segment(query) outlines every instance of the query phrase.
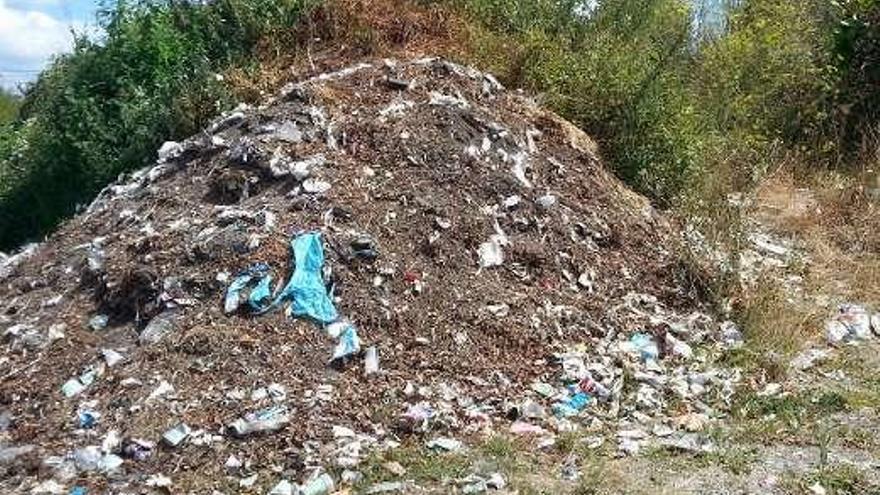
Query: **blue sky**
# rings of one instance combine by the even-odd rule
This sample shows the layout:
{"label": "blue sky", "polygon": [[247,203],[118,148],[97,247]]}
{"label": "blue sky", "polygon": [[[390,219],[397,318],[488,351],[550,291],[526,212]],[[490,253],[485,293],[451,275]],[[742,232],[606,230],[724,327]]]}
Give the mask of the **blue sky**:
{"label": "blue sky", "polygon": [[72,43],[71,29],[83,30],[94,23],[94,17],[97,6],[96,0],[0,0],[0,86],[7,88],[14,88],[21,83],[32,80],[54,54],[69,50]]}

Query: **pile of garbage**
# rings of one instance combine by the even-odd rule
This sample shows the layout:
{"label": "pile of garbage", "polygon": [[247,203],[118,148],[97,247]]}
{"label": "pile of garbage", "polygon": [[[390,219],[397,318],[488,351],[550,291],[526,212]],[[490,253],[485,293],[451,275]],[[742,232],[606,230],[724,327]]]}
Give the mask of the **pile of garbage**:
{"label": "pile of garbage", "polygon": [[[155,165],[120,179],[47,240],[0,260],[0,489],[5,493],[193,492],[324,493],[362,482],[359,466],[369,453],[416,441],[436,451],[465,451],[471,440],[499,432],[533,437],[536,448],[550,447],[559,433],[580,428],[627,456],[650,444],[702,453],[713,448],[704,433],[725,412],[739,377],[735,371],[714,368],[715,356],[743,343],[735,324],[714,320],[680,259],[674,226],[604,169],[589,137],[520,93],[506,91],[492,76],[436,58],[407,61],[371,61],[291,84],[260,107],[239,106],[191,139],[162,145]],[[450,482],[470,494],[504,487],[504,473],[478,473]],[[404,479],[367,488],[375,493],[413,488]]]}

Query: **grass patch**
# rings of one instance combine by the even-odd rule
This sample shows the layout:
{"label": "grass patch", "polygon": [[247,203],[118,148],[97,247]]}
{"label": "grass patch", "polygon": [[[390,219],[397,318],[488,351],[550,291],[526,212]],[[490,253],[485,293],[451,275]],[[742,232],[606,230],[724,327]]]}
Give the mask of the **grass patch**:
{"label": "grass patch", "polygon": [[865,473],[854,466],[846,464],[827,466],[807,475],[800,477],[789,475],[782,480],[781,487],[788,493],[812,493],[809,488],[818,482],[830,495],[855,495],[880,493],[880,487],[875,482],[871,482]]}
{"label": "grass patch", "polygon": [[781,396],[767,397],[758,396],[756,392],[748,391],[740,394],[734,399],[733,416],[737,421],[730,435],[731,441],[735,443],[770,442],[792,442],[802,444],[823,446],[820,429],[823,419],[830,415],[848,410],[850,406],[845,395],[835,391],[826,391],[802,394],[789,394]]}
{"label": "grass patch", "polygon": [[398,448],[379,452],[373,452],[364,462],[361,467],[364,477],[360,485],[361,489],[376,483],[400,479],[383,467],[387,462],[399,462],[407,471],[403,478],[415,480],[417,482],[430,482],[437,483],[463,477],[469,474],[471,463],[467,452],[435,452],[418,443],[407,443]]}
{"label": "grass patch", "polygon": [[731,447],[722,449],[708,455],[709,462],[719,465],[734,475],[742,475],[750,472],[752,466],[758,459],[758,452],[757,448],[732,446]]}

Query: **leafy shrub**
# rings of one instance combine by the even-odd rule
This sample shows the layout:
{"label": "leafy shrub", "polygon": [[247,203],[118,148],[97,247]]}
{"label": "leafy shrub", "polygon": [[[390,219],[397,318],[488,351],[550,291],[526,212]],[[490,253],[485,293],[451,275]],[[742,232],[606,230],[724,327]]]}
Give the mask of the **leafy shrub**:
{"label": "leafy shrub", "polygon": [[8,92],[2,88],[0,88],[0,126],[14,120],[17,116],[20,99],[16,96]]}

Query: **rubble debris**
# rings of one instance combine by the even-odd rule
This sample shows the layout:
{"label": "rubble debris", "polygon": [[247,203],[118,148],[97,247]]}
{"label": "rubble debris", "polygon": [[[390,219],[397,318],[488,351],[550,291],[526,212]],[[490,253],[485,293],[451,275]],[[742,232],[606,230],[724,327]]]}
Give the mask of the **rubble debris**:
{"label": "rubble debris", "polygon": [[872,336],[871,323],[871,318],[868,312],[864,307],[853,304],[843,304],[838,306],[837,313],[830,319],[826,323],[826,337],[829,343],[833,345],[837,345],[853,341],[864,340]]}
{"label": "rubble debris", "polygon": [[316,477],[300,488],[301,495],[327,495],[331,493],[335,490],[335,483],[333,477],[326,473]]}
{"label": "rubble debris", "polygon": [[285,427],[290,421],[290,416],[286,406],[280,405],[261,410],[254,413],[249,413],[231,423],[228,428],[231,434],[237,437],[244,437],[250,435],[277,431]]}
{"label": "rubble debris", "polygon": [[155,345],[170,334],[174,332],[176,322],[180,313],[176,310],[168,310],[152,318],[139,336],[139,341],[141,345]]}
{"label": "rubble debris", "polygon": [[[341,484],[363,481],[355,466],[374,450],[397,448],[410,434],[440,450],[465,448],[463,440],[492,429],[521,436],[536,448],[550,448],[564,432],[588,428],[591,449],[613,441],[624,452],[636,452],[660,438],[679,443],[671,448],[693,448],[686,433],[702,434],[714,418],[724,416],[740,380],[739,371],[716,366],[718,356],[744,341],[736,326],[714,320],[710,303],[682,283],[674,222],[646,221],[647,200],[628,190],[602,166],[588,137],[523,94],[505,91],[491,76],[438,59],[360,65],[292,83],[278,96],[255,108],[243,106],[216,120],[204,134],[179,142],[181,154],[120,179],[44,242],[0,260],[0,334],[5,335],[0,363],[14,372],[2,379],[14,422],[47,460],[44,468],[11,480],[0,477],[0,492],[17,493],[18,486],[36,486],[52,475],[69,487],[83,465],[95,487],[168,490],[164,473],[174,477],[173,492],[204,493],[217,488],[206,483],[229,477],[233,488],[296,493],[313,486],[316,494],[336,490],[337,479],[319,481],[325,466],[342,472]],[[504,490],[491,473],[477,472],[448,490]],[[188,476],[177,466],[197,454],[200,477]],[[79,429],[80,410],[101,414],[92,429]],[[402,480],[368,489],[420,490]],[[87,325],[95,315],[107,315],[107,326],[96,332]],[[363,372],[339,368],[363,357]],[[574,461],[567,476],[580,473]]]}

